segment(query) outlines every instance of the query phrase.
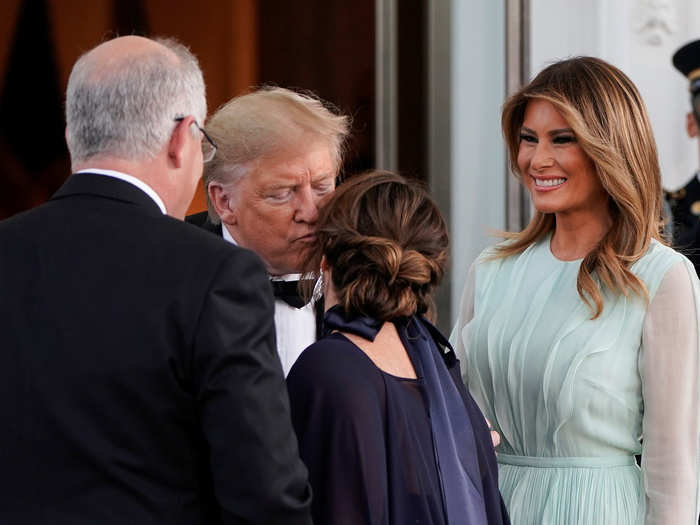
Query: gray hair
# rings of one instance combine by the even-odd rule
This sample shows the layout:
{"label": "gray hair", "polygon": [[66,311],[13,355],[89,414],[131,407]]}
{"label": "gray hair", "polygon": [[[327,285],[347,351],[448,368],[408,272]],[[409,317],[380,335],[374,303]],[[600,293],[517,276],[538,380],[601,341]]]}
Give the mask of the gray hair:
{"label": "gray hair", "polygon": [[[218,147],[215,158],[204,165],[203,182],[206,190],[213,181],[222,184],[233,184],[248,174],[257,159],[270,158],[292,151],[303,151],[308,145],[320,142],[328,144],[337,173],[341,166],[345,143],[350,131],[350,117],[340,114],[337,110],[310,93],[302,93],[283,88],[267,86],[233,99],[213,113],[205,128]],[[206,192],[210,219],[217,224],[220,220]]]}
{"label": "gray hair", "polygon": [[192,115],[200,123],[204,121],[207,110],[203,77],[196,57],[183,45],[172,39],[155,39],[178,57],[177,63],[165,52],[153,52],[119,58],[105,66],[90,58],[90,52],[81,56],[74,66],[68,81],[66,100],[67,141],[73,165],[95,157],[105,155],[135,161],[154,157],[168,141],[175,125],[174,118]]}

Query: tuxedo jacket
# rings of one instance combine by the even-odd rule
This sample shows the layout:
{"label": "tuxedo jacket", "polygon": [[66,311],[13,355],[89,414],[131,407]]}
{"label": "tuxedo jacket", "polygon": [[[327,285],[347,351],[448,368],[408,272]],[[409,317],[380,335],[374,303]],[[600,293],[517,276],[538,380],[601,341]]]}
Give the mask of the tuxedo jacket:
{"label": "tuxedo jacket", "polygon": [[145,193],[127,182],[96,174],[74,174],[48,203],[0,223],[0,484],[0,523],[5,525],[186,524],[309,523],[310,495],[306,470],[299,459],[281,367],[275,350],[272,291],[260,259],[251,252],[221,241],[199,229],[165,215]]}
{"label": "tuxedo jacket", "polygon": [[190,215],[186,217],[186,222],[192,224],[212,233],[213,233],[220,237],[223,237],[223,226],[221,223],[217,224],[214,223],[209,219],[208,212],[205,211]]}

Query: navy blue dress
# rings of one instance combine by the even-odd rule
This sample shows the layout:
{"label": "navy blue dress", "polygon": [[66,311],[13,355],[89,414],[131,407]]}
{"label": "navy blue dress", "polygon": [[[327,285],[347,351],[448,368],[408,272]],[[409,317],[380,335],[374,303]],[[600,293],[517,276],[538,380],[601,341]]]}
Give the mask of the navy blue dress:
{"label": "navy blue dress", "polygon": [[[337,332],[325,337],[306,349],[292,368],[287,379],[294,427],[299,441],[301,456],[308,468],[313,492],[312,511],[315,523],[333,525],[367,524],[388,525],[443,525],[447,523],[428,409],[422,379],[400,378],[379,370],[366,354],[343,335]],[[497,468],[488,430],[481,413],[458,379],[458,387],[477,435],[477,455],[488,522],[493,524],[508,523],[497,485]],[[454,358],[447,368],[454,379],[459,377],[459,363]]]}

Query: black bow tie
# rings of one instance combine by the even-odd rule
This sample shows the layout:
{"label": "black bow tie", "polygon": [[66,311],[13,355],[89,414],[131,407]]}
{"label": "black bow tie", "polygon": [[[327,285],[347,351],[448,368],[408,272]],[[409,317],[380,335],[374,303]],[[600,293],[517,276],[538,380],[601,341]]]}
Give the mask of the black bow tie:
{"label": "black bow tie", "polygon": [[[299,293],[299,280],[287,281],[273,280],[271,281],[275,298],[283,301],[295,308],[302,308],[308,303]],[[320,338],[322,334],[324,311],[324,298],[320,297],[314,304],[314,308],[316,320],[316,339]]]}
{"label": "black bow tie", "polygon": [[273,280],[271,281],[275,298],[282,300],[294,308],[301,308],[308,303],[299,293],[299,281],[297,280],[289,281]]}

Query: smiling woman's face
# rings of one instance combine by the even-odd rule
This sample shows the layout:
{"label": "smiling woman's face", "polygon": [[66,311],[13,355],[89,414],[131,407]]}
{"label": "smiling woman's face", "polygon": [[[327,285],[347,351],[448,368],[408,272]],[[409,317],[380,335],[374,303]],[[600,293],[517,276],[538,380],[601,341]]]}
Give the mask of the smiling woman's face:
{"label": "smiling woman's face", "polygon": [[607,214],[608,193],[603,188],[592,162],[580,146],[572,129],[551,103],[545,100],[533,99],[527,105],[521,130],[517,162],[524,183],[530,192],[533,204],[537,210],[543,213],[569,214],[579,212],[598,213]]}

